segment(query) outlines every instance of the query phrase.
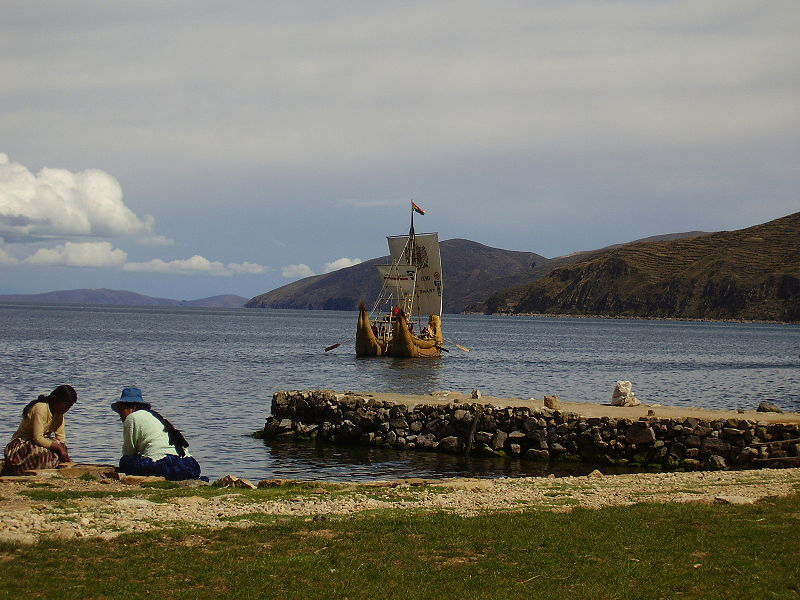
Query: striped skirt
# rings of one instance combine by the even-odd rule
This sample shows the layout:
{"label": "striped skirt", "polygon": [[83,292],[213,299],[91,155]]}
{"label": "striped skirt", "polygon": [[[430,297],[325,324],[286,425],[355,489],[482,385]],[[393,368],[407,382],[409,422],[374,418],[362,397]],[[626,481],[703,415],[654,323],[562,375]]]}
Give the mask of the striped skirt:
{"label": "striped skirt", "polygon": [[5,447],[4,454],[5,462],[3,470],[3,475],[21,475],[26,471],[40,469],[55,469],[59,462],[59,456],[54,452],[47,448],[35,444],[31,441],[19,438],[15,438]]}

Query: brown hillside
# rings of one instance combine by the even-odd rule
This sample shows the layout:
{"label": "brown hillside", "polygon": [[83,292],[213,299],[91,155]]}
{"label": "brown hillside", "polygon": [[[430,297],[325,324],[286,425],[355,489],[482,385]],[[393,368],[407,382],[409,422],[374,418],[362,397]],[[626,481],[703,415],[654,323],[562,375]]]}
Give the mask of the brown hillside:
{"label": "brown hillside", "polygon": [[495,294],[487,302],[487,312],[526,312],[572,314],[588,314],[664,318],[750,319],[784,321],[800,321],[800,212],[743,230],[716,233],[689,239],[635,243],[613,249],[574,264],[554,269],[545,277],[528,286]]}

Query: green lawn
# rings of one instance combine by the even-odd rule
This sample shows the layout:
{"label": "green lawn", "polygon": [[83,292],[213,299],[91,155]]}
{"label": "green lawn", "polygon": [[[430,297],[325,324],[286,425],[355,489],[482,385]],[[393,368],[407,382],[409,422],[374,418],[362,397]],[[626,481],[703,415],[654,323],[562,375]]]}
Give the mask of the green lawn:
{"label": "green lawn", "polygon": [[470,599],[474,598],[589,599],[655,599],[664,598],[731,599],[800,598],[800,494],[747,506],[654,504],[598,510],[576,509],[569,513],[530,512],[465,518],[447,514],[415,515],[390,511],[323,520],[275,519],[246,529],[180,530],[144,535],[127,535],[112,541],[43,542],[31,547],[0,544],[0,598],[324,598]]}

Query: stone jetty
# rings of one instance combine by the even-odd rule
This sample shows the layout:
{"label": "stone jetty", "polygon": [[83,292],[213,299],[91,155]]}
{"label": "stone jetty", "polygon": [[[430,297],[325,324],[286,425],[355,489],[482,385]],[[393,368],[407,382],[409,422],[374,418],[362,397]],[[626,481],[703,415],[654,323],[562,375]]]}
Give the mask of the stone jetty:
{"label": "stone jetty", "polygon": [[538,461],[573,460],[599,464],[657,466],[667,470],[715,470],[733,468],[800,466],[800,414],[700,410],[644,404],[636,409],[596,404],[563,403],[557,396],[526,400],[490,398],[473,393],[471,399],[449,391],[427,397],[314,390],[276,392],[262,433],[266,439],[284,436],[311,438],[321,443],[379,445],[401,449],[509,457]]}

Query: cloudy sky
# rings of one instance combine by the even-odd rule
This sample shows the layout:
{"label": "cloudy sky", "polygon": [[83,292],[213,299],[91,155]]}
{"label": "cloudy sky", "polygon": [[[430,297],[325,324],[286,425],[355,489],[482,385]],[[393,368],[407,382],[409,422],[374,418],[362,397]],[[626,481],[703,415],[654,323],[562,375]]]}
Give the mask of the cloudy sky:
{"label": "cloudy sky", "polygon": [[508,249],[531,251],[550,257],[654,235],[680,231],[738,229],[800,211],[800,4],[797,0],[575,1],[239,1],[69,1],[5,0],[0,13],[0,295],[101,286],[184,300],[231,292],[250,297],[312,273],[320,273],[386,254],[385,236],[407,230],[410,198],[427,210],[416,228]]}

